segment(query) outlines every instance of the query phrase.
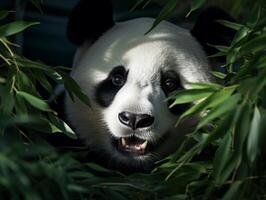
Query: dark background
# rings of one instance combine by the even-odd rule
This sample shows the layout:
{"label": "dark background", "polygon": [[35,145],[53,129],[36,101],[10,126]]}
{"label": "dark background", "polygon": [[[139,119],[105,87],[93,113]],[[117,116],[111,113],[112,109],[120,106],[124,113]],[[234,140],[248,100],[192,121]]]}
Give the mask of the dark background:
{"label": "dark background", "polygon": [[[42,8],[42,12],[28,1],[26,0],[0,0],[0,10],[12,10],[16,11],[13,15],[9,17],[8,21],[21,20],[39,22],[41,23],[28,29],[23,33],[12,39],[21,46],[17,51],[26,57],[35,60],[39,60],[54,66],[63,66],[70,67],[72,62],[73,55],[76,47],[69,42],[66,37],[66,27],[68,16],[73,7],[80,0],[43,0]],[[116,21],[121,21],[141,16],[156,17],[161,7],[155,3],[151,4],[144,9],[139,9],[133,12],[129,12],[136,0],[113,0],[114,10],[114,17]],[[99,16],[95,16],[95,20],[101,16],[101,10],[99,10]],[[84,21],[84,25],[86,25],[86,21]]]}
{"label": "dark background", "polygon": [[[72,9],[79,0],[42,0],[41,11],[30,3],[30,0],[0,0],[0,10],[11,10],[16,11],[9,17],[8,21],[20,20],[40,22],[40,24],[32,27],[11,39],[21,46],[17,51],[17,52],[28,58],[41,61],[53,66],[60,66],[71,67],[73,55],[76,47],[67,40],[66,33],[66,28],[68,16]],[[114,8],[114,18],[117,22],[139,17],[156,17],[159,13],[166,1],[167,0],[152,0],[144,9],[141,7],[130,12],[137,0],[111,0]],[[193,23],[193,19],[195,19],[200,11],[194,12],[187,19],[185,16],[189,10],[190,6],[190,1],[180,1],[176,11],[173,16],[169,20],[186,28],[190,28]],[[232,13],[234,9],[230,9],[230,1],[218,0],[211,0],[204,6],[206,7],[213,5],[224,8]],[[101,17],[101,11],[99,8],[99,15],[95,16],[95,20]],[[1,21],[1,23],[5,23],[7,21]],[[84,21],[84,26],[86,26],[86,21]]]}

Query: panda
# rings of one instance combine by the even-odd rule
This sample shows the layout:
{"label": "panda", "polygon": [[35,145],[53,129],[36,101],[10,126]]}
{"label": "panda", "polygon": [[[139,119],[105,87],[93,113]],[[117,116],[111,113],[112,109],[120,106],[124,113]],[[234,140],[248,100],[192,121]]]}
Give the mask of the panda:
{"label": "panda", "polygon": [[177,91],[189,88],[189,83],[209,82],[213,81],[205,51],[208,42],[213,43],[214,35],[216,40],[223,31],[216,21],[220,16],[227,16],[219,10],[210,9],[201,15],[192,30],[187,30],[164,20],[150,32],[146,34],[154,22],[154,18],[138,18],[118,23],[114,23],[111,3],[107,0],[96,1],[80,0],[73,10],[69,18],[67,33],[69,40],[78,46],[73,63],[72,77],[80,86],[83,92],[89,97],[91,106],[86,105],[76,98],[74,102],[67,94],[65,98],[65,108],[68,121],[75,131],[80,139],[90,150],[92,156],[104,166],[126,172],[150,171],[156,163],[176,150],[186,135],[192,131],[198,117],[192,117],[182,122],[179,126],[174,127],[178,118],[190,105],[180,105],[169,109],[169,102],[165,99]]}

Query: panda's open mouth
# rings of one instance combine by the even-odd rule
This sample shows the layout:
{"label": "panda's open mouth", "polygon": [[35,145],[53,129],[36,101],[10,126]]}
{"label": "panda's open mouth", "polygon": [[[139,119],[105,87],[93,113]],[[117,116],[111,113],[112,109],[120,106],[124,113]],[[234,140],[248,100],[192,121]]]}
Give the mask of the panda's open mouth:
{"label": "panda's open mouth", "polygon": [[114,144],[119,152],[129,155],[133,155],[137,156],[144,155],[151,151],[153,149],[154,145],[146,140],[139,138],[135,136],[131,136],[129,137],[123,137],[114,140]]}

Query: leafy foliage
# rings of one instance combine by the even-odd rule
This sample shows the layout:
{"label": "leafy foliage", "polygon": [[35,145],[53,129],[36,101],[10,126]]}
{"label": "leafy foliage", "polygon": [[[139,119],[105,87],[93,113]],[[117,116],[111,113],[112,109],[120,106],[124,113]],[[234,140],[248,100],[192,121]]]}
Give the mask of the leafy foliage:
{"label": "leafy foliage", "polygon": [[[265,151],[266,137],[266,61],[265,57],[266,49],[266,24],[265,3],[257,0],[252,6],[251,12],[245,21],[241,24],[222,21],[220,23],[237,31],[235,36],[230,46],[215,46],[220,52],[213,56],[226,56],[226,64],[223,68],[225,72],[213,72],[224,84],[213,84],[207,83],[191,84],[191,89],[179,92],[174,97],[174,104],[180,104],[195,101],[199,102],[188,110],[178,119],[178,123],[191,116],[198,115],[202,116],[193,133],[189,134],[176,153],[158,163],[158,167],[149,174],[134,174],[126,176],[117,172],[108,170],[91,163],[79,163],[73,155],[60,154],[42,141],[38,135],[43,134],[55,134],[61,132],[75,138],[75,134],[57,115],[39,93],[36,84],[48,93],[52,93],[52,83],[59,84],[63,83],[71,97],[77,96],[89,105],[89,100],[72,78],[68,76],[63,67],[51,67],[39,62],[32,61],[15,54],[13,49],[18,47],[7,39],[11,34],[16,34],[36,23],[14,22],[10,24],[0,26],[0,130],[1,134],[0,143],[0,196],[4,199],[128,199],[246,199],[265,199],[266,177]],[[166,3],[164,8],[155,22],[154,26],[172,14],[178,0],[171,0]],[[191,12],[203,4],[203,0],[193,0]],[[0,11],[0,19],[4,19],[10,11]],[[241,6],[249,5],[242,1],[236,1],[234,7],[241,2]],[[139,0],[138,6],[148,1]]]}

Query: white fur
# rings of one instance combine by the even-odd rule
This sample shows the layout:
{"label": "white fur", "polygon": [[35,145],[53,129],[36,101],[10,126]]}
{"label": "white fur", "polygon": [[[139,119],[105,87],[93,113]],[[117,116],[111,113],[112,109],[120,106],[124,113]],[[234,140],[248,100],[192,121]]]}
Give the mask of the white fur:
{"label": "white fur", "polygon": [[[146,35],[145,34],[152,24],[155,19],[145,18],[140,18],[117,24],[109,30],[94,43],[92,45],[88,42],[81,46],[77,53],[73,68],[73,77],[78,83],[91,100],[92,105],[92,109],[77,100],[73,103],[67,96],[66,103],[66,107],[68,118],[80,137],[92,148],[104,153],[110,157],[110,162],[130,162],[132,158],[125,156],[114,149],[111,143],[111,137],[123,137],[131,134],[131,130],[127,127],[119,122],[118,117],[118,113],[125,111],[149,114],[155,116],[155,123],[150,127],[141,129],[136,133],[138,136],[151,142],[157,141],[167,133],[169,134],[167,139],[152,154],[133,158],[134,161],[143,162],[154,158],[159,159],[167,155],[176,149],[181,139],[190,129],[194,119],[190,119],[182,124],[177,128],[173,127],[178,117],[170,113],[165,100],[165,96],[160,85],[160,74],[162,70],[170,69],[175,70],[178,74],[184,87],[188,87],[187,82],[208,82],[210,79],[208,72],[208,64],[205,56],[198,42],[190,35],[189,31],[178,27],[166,21],[161,22],[153,31]],[[103,108],[97,105],[94,100],[95,86],[107,77],[112,68],[120,65],[124,66],[129,72],[126,84],[119,90],[112,103],[108,108]]]}

